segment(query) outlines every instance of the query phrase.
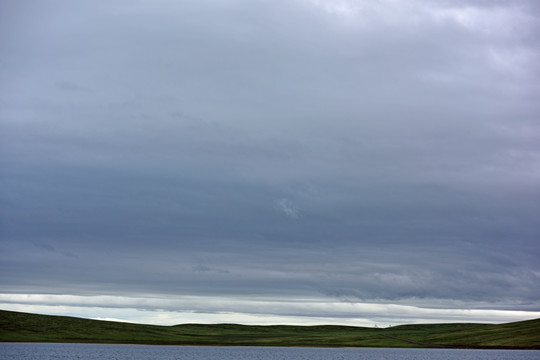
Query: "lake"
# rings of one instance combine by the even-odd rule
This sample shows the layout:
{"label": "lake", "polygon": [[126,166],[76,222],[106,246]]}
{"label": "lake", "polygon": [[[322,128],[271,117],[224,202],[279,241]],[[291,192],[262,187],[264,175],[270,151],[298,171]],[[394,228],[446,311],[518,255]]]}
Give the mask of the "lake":
{"label": "lake", "polygon": [[530,350],[472,350],[450,349],[401,349],[379,348],[309,348],[287,347],[217,347],[181,346],[118,345],[90,344],[55,344],[33,343],[0,343],[0,360],[47,360],[51,359],[108,360],[145,360],[149,359],[156,360],[354,360],[454,360],[525,360],[540,359],[540,351]]}

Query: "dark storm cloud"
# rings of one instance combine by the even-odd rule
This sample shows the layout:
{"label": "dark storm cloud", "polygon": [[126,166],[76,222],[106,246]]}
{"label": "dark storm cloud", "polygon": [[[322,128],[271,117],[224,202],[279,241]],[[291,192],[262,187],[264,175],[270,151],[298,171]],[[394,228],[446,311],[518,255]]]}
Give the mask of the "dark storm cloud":
{"label": "dark storm cloud", "polygon": [[2,231],[1,282],[5,292],[128,296],[136,294],[214,296],[242,295],[335,297],[342,301],[362,301],[438,307],[539,311],[539,292],[540,140],[538,93],[539,69],[537,2],[418,2],[388,6],[385,2],[338,1],[108,2],[37,1],[2,5],[0,90],[2,111],[1,200]]}

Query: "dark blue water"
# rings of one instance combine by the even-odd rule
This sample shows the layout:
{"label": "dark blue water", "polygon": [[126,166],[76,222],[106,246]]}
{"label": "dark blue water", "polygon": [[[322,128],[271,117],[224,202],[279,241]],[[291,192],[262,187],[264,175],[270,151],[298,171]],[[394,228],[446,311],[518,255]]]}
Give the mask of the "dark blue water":
{"label": "dark blue water", "polygon": [[534,360],[540,359],[540,351],[502,350],[468,350],[446,349],[396,349],[374,348],[306,348],[246,347],[219,347],[119,345],[83,344],[52,344],[30,343],[0,343],[0,360],[54,360],[64,359],[95,360],[121,360],[125,359],[136,360],[150,359],[155,360],[283,360],[419,360]]}

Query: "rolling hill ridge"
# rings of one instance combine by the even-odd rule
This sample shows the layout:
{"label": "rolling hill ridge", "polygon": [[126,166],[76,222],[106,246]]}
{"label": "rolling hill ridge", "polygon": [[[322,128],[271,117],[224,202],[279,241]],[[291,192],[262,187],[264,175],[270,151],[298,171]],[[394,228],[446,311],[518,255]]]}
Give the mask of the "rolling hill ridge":
{"label": "rolling hill ridge", "polygon": [[419,347],[468,348],[533,349],[540,349],[540,319],[501,324],[470,324],[458,323],[444,324],[402,325],[386,328],[373,328],[329,325],[309,326],[276,325],[266,326],[227,324],[186,324],[171,326],[164,326],[137,324],[85,319],[72,317],[33,314],[0,310],[0,342],[38,342],[136,344],[177,345],[275,346],[353,347]]}

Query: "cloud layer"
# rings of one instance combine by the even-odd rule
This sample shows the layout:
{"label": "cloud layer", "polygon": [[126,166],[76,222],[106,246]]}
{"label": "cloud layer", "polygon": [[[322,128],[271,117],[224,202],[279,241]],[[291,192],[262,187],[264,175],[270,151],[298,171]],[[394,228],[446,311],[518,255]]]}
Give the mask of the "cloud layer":
{"label": "cloud layer", "polygon": [[[1,222],[0,281],[7,304],[58,306],[103,306],[83,302],[84,296],[146,297],[201,297],[205,301],[175,310],[235,313],[228,322],[241,321],[242,307],[213,306],[211,299],[278,299],[283,308],[267,316],[315,317],[319,308],[308,314],[290,304],[304,298],[324,304],[327,322],[347,321],[342,306],[380,306],[388,324],[402,319],[388,306],[408,306],[424,319],[423,309],[432,309],[444,321],[446,311],[513,311],[539,315],[540,163],[540,84],[539,7],[535,1],[350,1],[344,0],[151,2],[114,0],[104,3],[51,0],[0,5],[0,34],[1,174],[0,206]],[[48,300],[26,302],[12,294],[55,295]],[[359,311],[350,316],[365,320],[376,315]],[[70,296],[78,300],[65,305],[57,296]]]}

